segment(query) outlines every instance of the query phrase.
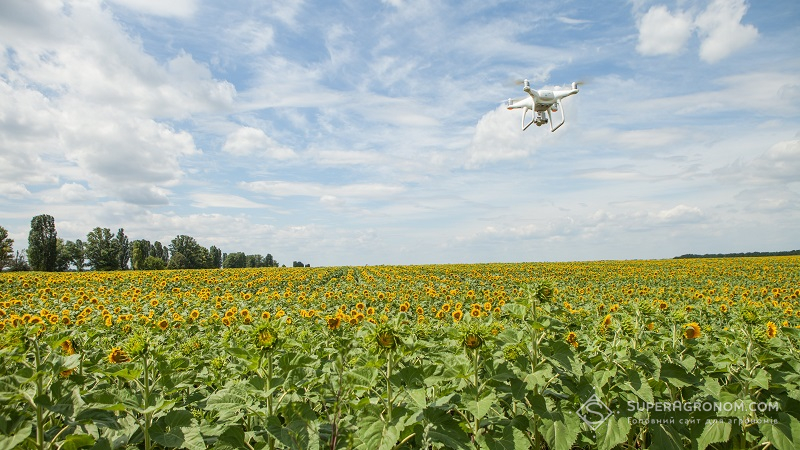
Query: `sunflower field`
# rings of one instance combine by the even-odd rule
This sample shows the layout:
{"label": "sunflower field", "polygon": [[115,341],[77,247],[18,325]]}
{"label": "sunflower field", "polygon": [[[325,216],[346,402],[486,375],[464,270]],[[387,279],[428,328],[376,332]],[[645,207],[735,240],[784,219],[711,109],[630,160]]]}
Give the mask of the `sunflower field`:
{"label": "sunflower field", "polygon": [[44,273],[0,273],[0,450],[11,449],[444,449],[800,449],[800,257],[556,263]]}

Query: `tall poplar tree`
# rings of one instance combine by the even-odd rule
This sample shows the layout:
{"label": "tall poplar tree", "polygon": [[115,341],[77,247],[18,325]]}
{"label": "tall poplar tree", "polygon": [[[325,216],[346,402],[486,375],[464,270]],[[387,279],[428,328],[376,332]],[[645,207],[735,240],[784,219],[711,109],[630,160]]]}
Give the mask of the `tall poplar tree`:
{"label": "tall poplar tree", "polygon": [[31,222],[31,228],[28,240],[28,261],[32,269],[38,271],[55,271],[57,262],[57,235],[54,218],[46,214],[34,216]]}

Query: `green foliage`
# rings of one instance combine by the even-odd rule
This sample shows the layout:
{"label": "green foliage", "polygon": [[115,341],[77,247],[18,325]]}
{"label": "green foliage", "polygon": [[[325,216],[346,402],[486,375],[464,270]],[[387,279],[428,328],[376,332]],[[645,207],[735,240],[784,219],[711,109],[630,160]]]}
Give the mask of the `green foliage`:
{"label": "green foliage", "polygon": [[54,218],[46,214],[42,214],[34,217],[31,221],[31,229],[29,233],[27,254],[28,252],[28,260],[32,269],[38,271],[55,271],[57,262],[57,235]]}
{"label": "green foliage", "polygon": [[[684,449],[797,448],[800,443],[800,330],[791,326],[766,327],[766,321],[797,320],[799,260],[758,262],[766,278],[755,278],[751,265],[692,266],[684,260],[675,263],[653,262],[616,266],[534,265],[391,268],[234,269],[230,270],[63,274],[2,274],[0,294],[0,448],[45,449],[67,448],[368,449]],[[699,322],[703,334],[688,339],[683,333],[685,322]],[[66,310],[71,324],[50,320],[50,309]],[[704,409],[703,404],[746,405],[739,409]],[[771,409],[747,409],[750,404],[777,405]]]}
{"label": "green foliage", "polygon": [[90,265],[94,270],[103,271],[120,270],[120,252],[121,246],[116,236],[111,233],[110,229],[97,227],[87,234],[87,239],[84,248],[85,255]]}
{"label": "green foliage", "polygon": [[10,238],[7,230],[0,225],[0,270],[10,265],[12,261],[13,255],[13,246],[14,240]]}

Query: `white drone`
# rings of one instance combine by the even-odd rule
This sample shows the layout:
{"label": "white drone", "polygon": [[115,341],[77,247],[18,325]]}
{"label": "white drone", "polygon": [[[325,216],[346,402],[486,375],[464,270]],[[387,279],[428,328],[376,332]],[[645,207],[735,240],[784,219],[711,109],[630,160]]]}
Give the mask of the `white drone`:
{"label": "white drone", "polygon": [[[565,123],[565,115],[561,104],[561,100],[567,97],[579,93],[578,86],[581,82],[573,82],[570,90],[546,90],[548,89],[535,90],[530,88],[529,80],[522,80],[523,90],[530,96],[518,99],[508,99],[507,104],[507,110],[519,109],[523,109],[522,124],[522,131],[526,130],[530,125],[535,123],[537,127],[550,122],[551,133],[555,131]],[[561,121],[557,126],[553,127],[552,112],[558,112],[561,108]],[[534,111],[531,120],[526,123],[526,119],[528,111]]]}

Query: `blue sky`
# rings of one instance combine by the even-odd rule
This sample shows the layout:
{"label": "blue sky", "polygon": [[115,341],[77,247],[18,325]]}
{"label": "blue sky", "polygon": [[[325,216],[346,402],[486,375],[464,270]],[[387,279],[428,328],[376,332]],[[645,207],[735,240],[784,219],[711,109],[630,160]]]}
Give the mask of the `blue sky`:
{"label": "blue sky", "polygon": [[[55,217],[59,238],[82,239],[95,227],[124,228],[129,238],[166,242],[183,233],[228,252],[270,253],[283,264],[297,260],[316,265],[403,264],[666,258],[682,254],[800,249],[800,5],[797,1],[745,2],[739,0],[590,2],[586,1],[348,1],[216,2],[197,0],[4,0],[0,8],[0,225],[9,230],[17,250],[26,248],[31,217],[45,213]],[[524,94],[512,80],[528,77],[533,87],[554,87],[585,80],[580,93],[563,101],[568,122],[554,134],[544,127],[520,131],[520,111],[506,111],[501,102]]]}

